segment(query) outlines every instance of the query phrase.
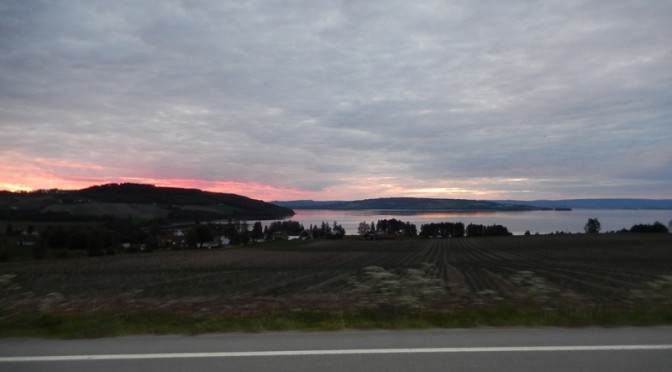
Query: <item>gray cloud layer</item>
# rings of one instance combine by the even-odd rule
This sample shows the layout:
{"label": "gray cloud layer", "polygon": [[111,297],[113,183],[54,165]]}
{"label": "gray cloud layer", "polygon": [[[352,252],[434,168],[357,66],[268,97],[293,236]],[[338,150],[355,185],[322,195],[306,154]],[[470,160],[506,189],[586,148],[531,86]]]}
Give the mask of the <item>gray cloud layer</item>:
{"label": "gray cloud layer", "polygon": [[[72,179],[187,179],[268,185],[322,199],[401,195],[512,197],[520,198],[606,196],[672,197],[672,9],[670,1],[575,1],[553,2],[503,1],[202,1],[54,1],[5,1],[0,6],[0,97],[1,163],[50,158],[52,175]],[[72,168],[64,165],[83,162],[93,166]]]}

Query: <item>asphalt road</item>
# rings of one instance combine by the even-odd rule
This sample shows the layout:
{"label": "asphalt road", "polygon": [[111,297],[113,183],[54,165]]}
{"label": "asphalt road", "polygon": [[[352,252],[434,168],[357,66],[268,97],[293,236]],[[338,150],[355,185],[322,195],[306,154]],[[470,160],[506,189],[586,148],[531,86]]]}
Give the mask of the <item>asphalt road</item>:
{"label": "asphalt road", "polygon": [[251,334],[224,334],[193,336],[149,336],[80,340],[0,339],[0,371],[159,371],[163,372],[186,371],[367,371],[514,371],[518,372],[533,371],[669,371],[672,365],[672,327],[646,327],[642,328],[529,329],[525,328],[494,328],[443,330],[318,332],[314,333],[288,332]]}

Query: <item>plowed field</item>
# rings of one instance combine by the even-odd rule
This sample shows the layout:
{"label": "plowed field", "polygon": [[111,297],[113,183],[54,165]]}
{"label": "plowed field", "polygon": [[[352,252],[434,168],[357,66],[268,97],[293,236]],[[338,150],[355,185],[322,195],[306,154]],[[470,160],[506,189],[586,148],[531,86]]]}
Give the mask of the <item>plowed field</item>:
{"label": "plowed field", "polygon": [[549,307],[568,305],[625,308],[636,305],[672,305],[672,234],[602,234],[592,235],[434,239],[421,240],[365,241],[361,240],[268,242],[248,247],[205,251],[184,251],[0,264],[0,308],[11,311],[38,310],[49,312],[130,311],[162,310],[179,313],[202,314],[246,314],[316,308],[330,310],[346,309],[357,305],[353,292],[353,281],[367,267],[376,266],[401,277],[407,270],[424,266],[429,279],[439,279],[443,286],[441,294],[434,297],[430,305],[435,309],[507,303],[523,303]]}

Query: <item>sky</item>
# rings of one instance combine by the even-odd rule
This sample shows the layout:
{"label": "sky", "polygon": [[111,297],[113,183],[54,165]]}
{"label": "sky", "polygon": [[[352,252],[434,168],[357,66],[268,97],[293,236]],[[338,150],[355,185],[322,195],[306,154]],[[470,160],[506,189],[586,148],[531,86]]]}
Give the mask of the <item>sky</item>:
{"label": "sky", "polygon": [[108,183],[131,182],[235,193],[262,200],[352,200],[395,196],[480,199],[551,199],[621,197],[672,199],[672,0],[541,1],[410,1],[406,0],[318,1],[167,0],[61,1],[4,0],[0,2],[0,190],[73,189]]}

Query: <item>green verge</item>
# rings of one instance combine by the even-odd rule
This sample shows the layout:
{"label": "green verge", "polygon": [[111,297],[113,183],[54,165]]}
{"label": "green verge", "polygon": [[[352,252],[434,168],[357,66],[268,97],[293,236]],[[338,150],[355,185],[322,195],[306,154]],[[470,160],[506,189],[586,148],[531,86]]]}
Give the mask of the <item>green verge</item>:
{"label": "green verge", "polygon": [[103,313],[81,314],[66,314],[25,313],[15,314],[0,313],[0,337],[32,337],[68,339],[110,337],[145,334],[185,334],[194,335],[208,333],[277,331],[327,331],[347,329],[412,329],[435,328],[463,328],[489,326],[566,327],[601,326],[647,326],[665,324],[672,324],[672,307],[624,309],[619,310],[594,308],[546,311],[506,305],[502,306],[455,311],[450,313],[426,311],[419,312],[363,311],[352,313],[340,313],[316,311],[302,311],[264,316],[242,317],[199,317],[162,313],[108,314]]}

